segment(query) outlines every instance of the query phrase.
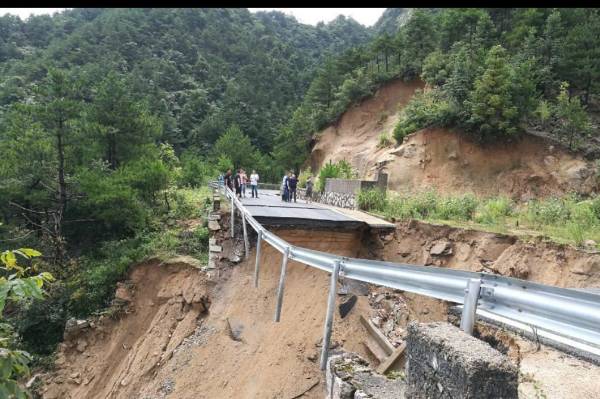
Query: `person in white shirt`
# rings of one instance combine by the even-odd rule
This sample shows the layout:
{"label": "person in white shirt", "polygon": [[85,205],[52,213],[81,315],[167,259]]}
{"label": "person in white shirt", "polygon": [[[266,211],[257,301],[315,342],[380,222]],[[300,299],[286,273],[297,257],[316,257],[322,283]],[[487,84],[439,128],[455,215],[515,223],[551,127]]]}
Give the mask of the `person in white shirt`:
{"label": "person in white shirt", "polygon": [[250,181],[252,193],[252,198],[256,197],[255,196],[255,194],[257,199],[258,197],[258,193],[257,188],[259,179],[259,175],[257,174],[255,170],[253,170],[251,175],[250,177]]}

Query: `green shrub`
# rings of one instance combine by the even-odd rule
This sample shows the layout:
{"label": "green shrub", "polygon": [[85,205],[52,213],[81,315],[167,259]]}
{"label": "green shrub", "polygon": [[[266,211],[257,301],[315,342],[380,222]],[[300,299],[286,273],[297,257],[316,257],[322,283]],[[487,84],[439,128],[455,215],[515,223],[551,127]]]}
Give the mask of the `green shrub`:
{"label": "green shrub", "polygon": [[529,203],[527,209],[527,219],[531,222],[537,225],[548,225],[555,224],[566,221],[569,216],[569,210],[564,200],[556,198],[553,198],[541,201],[535,199]]}
{"label": "green shrub", "polygon": [[566,229],[570,239],[572,239],[577,247],[581,247],[583,245],[585,238],[585,230],[583,226],[579,223],[575,222],[567,222]]}
{"label": "green shrub", "polygon": [[378,143],[377,147],[380,148],[384,148],[389,146],[392,145],[392,141],[388,133],[383,132],[379,135],[378,139]]}
{"label": "green shrub", "polygon": [[364,210],[368,210],[383,211],[386,205],[386,196],[385,192],[379,189],[369,189],[367,190],[362,190],[358,193],[357,198],[357,202],[360,209]]}
{"label": "green shrub", "polygon": [[598,224],[599,220],[596,214],[593,201],[588,200],[575,203],[570,205],[569,213],[569,219],[573,222],[578,224],[585,228],[589,228]]}
{"label": "green shrub", "polygon": [[[178,182],[179,186],[199,187],[205,184],[210,179],[215,178],[218,174],[216,170],[209,161],[206,161],[195,155],[190,152],[184,152],[181,157],[181,171]],[[226,169],[221,172],[225,173]]]}
{"label": "green shrub", "polygon": [[298,177],[298,184],[299,188],[306,188],[306,182],[309,176],[312,176],[312,171],[310,167],[309,167],[302,171],[301,171]]}
{"label": "green shrub", "polygon": [[426,191],[417,194],[405,196],[401,195],[390,198],[384,211],[385,215],[389,218],[391,217],[399,219],[424,219],[434,214],[437,206],[438,196],[434,191]]}
{"label": "green shrub", "polygon": [[418,130],[432,126],[445,126],[450,124],[455,118],[456,111],[438,88],[425,93],[419,89],[402,111],[398,122],[393,132],[394,137],[398,143],[402,143],[405,136]]}
{"label": "green shrub", "polygon": [[445,220],[471,220],[478,204],[477,199],[471,194],[466,194],[466,195],[454,197],[452,196],[445,197],[438,199],[432,216],[435,218]]}
{"label": "green shrub", "polygon": [[498,197],[489,199],[479,206],[475,220],[479,223],[490,224],[496,224],[505,220],[505,218],[513,213],[513,205],[511,200],[505,197]]}
{"label": "green shrub", "polygon": [[352,179],[357,177],[356,173],[348,162],[344,160],[341,160],[335,164],[330,161],[322,167],[319,173],[317,184],[317,190],[321,192],[324,191],[327,178],[335,178]]}

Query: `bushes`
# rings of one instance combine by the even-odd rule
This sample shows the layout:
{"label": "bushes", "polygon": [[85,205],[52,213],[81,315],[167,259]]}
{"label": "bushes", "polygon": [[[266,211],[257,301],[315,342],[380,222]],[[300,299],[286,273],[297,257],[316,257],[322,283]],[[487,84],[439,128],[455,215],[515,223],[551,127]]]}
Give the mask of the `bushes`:
{"label": "bushes", "polygon": [[442,197],[437,200],[432,216],[437,219],[448,220],[457,220],[461,221],[472,220],[474,212],[478,205],[477,199],[471,193],[456,197]]}
{"label": "bushes", "polygon": [[340,160],[339,162],[333,163],[330,161],[322,167],[319,173],[317,185],[317,191],[323,192],[325,188],[325,183],[327,178],[338,178],[351,179],[356,178],[356,173],[352,167],[348,162],[344,160]]}
{"label": "bushes", "polygon": [[383,132],[379,135],[378,139],[378,143],[377,147],[380,148],[384,148],[389,146],[393,143],[392,142],[390,135],[384,132]]}
{"label": "bushes", "polygon": [[386,196],[385,192],[379,189],[370,189],[368,190],[362,190],[358,193],[357,200],[358,205],[360,209],[365,210],[382,210],[385,208],[386,200]]}
{"label": "bushes", "polygon": [[533,229],[546,235],[571,242],[580,247],[589,238],[600,244],[600,197],[583,201],[572,195],[561,198],[553,198],[531,201],[526,204],[517,205],[508,198],[503,196],[484,199],[479,199],[472,194],[442,196],[434,191],[427,191],[416,193],[390,195],[386,197],[376,190],[367,190],[359,193],[357,199],[360,208],[378,213],[392,220],[404,220],[408,219],[471,222],[486,225],[493,225],[502,230],[508,227],[523,227],[529,230]]}
{"label": "bushes", "polygon": [[456,112],[440,90],[435,89],[425,92],[417,90],[411,100],[401,112],[400,119],[393,132],[394,137],[398,143],[402,143],[405,136],[418,130],[432,126],[445,126],[450,124],[455,118]]}
{"label": "bushes", "polygon": [[308,167],[308,168],[300,172],[299,176],[298,177],[298,187],[301,188],[306,188],[306,182],[308,178],[308,177],[312,176],[312,171],[310,167]]}
{"label": "bushes", "polygon": [[[211,163],[208,162],[190,152],[184,152],[181,157],[181,171],[178,182],[180,186],[199,187],[206,183],[210,179],[216,177],[217,173]],[[223,172],[227,170],[227,168],[222,170]]]}
{"label": "bushes", "polygon": [[513,205],[511,200],[505,197],[498,197],[489,199],[480,205],[475,218],[478,223],[489,224],[496,224],[504,221],[506,217],[511,215],[513,211]]}

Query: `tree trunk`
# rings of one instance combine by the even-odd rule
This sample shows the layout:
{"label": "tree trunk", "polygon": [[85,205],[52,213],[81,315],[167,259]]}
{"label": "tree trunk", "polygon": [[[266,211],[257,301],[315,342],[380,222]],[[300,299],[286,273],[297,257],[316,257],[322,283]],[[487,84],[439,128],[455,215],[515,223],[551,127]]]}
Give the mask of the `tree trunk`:
{"label": "tree trunk", "polygon": [[108,160],[111,170],[115,170],[117,166],[116,151],[116,138],[114,133],[110,133],[108,137]]}
{"label": "tree trunk", "polygon": [[384,54],[385,60],[385,70],[387,74],[388,71],[388,54],[387,49]]}
{"label": "tree trunk", "polygon": [[65,163],[63,135],[64,133],[64,120],[59,116],[58,125],[58,129],[56,134],[57,144],[56,148],[58,157],[58,176],[57,199],[58,203],[57,210],[52,215],[53,219],[52,222],[54,249],[55,249],[54,260],[56,264],[61,265],[63,264],[64,256],[64,242],[62,234],[62,221],[67,205],[67,190],[65,178]]}

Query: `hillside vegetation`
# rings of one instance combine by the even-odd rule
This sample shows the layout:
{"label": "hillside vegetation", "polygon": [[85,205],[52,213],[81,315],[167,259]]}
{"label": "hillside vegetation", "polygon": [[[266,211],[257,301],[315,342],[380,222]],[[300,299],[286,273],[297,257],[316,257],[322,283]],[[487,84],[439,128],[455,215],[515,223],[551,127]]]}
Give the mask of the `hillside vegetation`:
{"label": "hillside vegetation", "polygon": [[[598,9],[545,9],[533,8],[511,9],[474,9],[411,9],[410,16],[394,35],[386,28],[366,46],[356,48],[339,57],[324,62],[312,83],[301,105],[279,137],[280,143],[274,154],[287,165],[299,167],[307,158],[313,133],[336,121],[349,105],[373,94],[382,83],[391,79],[412,80],[419,77],[427,83],[428,89],[418,93],[408,105],[394,130],[394,136],[399,143],[406,135],[422,128],[440,126],[459,127],[480,142],[512,141],[528,128],[546,131],[572,148],[576,148],[597,135],[597,129],[590,119],[589,111],[594,109],[599,88],[597,83],[600,72],[600,15]],[[399,14],[388,13],[387,19],[379,24],[388,26]]]}
{"label": "hillside vegetation", "polygon": [[[310,82],[313,70],[327,54],[334,54],[369,40],[370,30],[345,17],[313,27],[279,13],[251,13],[244,9],[74,9],[50,16],[32,17],[24,21],[10,15],[0,16],[0,145],[3,150],[0,165],[0,238],[4,248],[34,247],[43,254],[38,268],[51,271],[58,281],[48,287],[47,296],[12,305],[4,314],[21,338],[18,346],[38,355],[51,355],[62,336],[66,320],[71,317],[85,317],[111,304],[116,282],[123,278],[132,264],[154,255],[190,254],[206,262],[207,230],[201,218],[208,192],[195,189],[228,167],[258,168],[264,181],[269,179],[269,172],[277,173],[268,154],[277,131],[300,102]],[[175,222],[179,219],[196,219],[190,232]],[[8,272],[0,271],[0,293],[7,287]],[[1,329],[0,352],[11,339],[4,341],[5,329]]]}

